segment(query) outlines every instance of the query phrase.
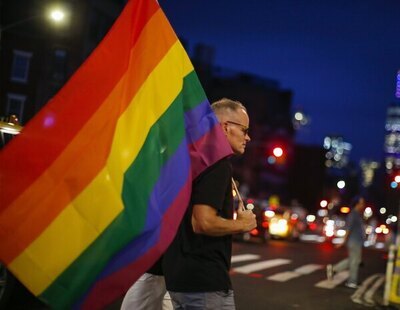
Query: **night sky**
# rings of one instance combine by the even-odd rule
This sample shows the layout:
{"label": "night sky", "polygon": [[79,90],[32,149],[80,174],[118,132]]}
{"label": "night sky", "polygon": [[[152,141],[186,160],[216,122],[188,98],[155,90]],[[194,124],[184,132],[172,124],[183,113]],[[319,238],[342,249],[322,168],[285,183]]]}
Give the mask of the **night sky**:
{"label": "night sky", "polygon": [[387,105],[395,100],[395,86],[397,70],[400,69],[400,1],[396,0],[248,0],[244,1],[228,0],[159,0],[160,4],[179,37],[187,41],[190,55],[194,44],[202,43],[214,46],[216,50],[215,65],[250,73],[279,81],[282,89],[291,89],[294,95],[292,103],[294,108],[300,108],[311,117],[310,125],[297,133],[296,141],[303,144],[322,145],[324,136],[330,134],[340,134],[353,145],[351,158],[357,161],[362,157],[381,161],[383,157],[384,129]]}

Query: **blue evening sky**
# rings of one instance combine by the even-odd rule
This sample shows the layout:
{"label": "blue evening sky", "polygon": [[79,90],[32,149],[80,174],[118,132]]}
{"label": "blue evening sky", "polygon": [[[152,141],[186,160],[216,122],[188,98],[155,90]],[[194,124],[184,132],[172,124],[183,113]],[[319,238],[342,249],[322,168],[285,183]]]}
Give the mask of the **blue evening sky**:
{"label": "blue evening sky", "polygon": [[293,107],[301,107],[312,119],[308,128],[297,133],[296,142],[307,144],[322,144],[324,136],[330,134],[340,134],[353,145],[352,158],[356,160],[363,158],[381,160],[383,156],[384,130],[386,111],[388,104],[394,101],[395,85],[397,71],[400,67],[400,1],[396,0],[248,0],[244,1],[228,0],[159,0],[160,4],[178,35],[186,40],[191,48],[197,43],[203,43],[216,47],[216,65],[255,74],[280,81],[281,88],[293,90]]}

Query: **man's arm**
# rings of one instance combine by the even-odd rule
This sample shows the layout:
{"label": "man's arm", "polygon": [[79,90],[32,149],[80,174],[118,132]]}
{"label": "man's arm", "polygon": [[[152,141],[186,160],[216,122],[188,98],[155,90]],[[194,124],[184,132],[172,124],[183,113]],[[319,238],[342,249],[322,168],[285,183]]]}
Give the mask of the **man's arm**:
{"label": "man's arm", "polygon": [[237,215],[238,215],[236,220],[230,219],[225,219],[217,215],[217,211],[213,208],[207,205],[202,204],[198,204],[193,206],[192,220],[192,225],[194,232],[198,234],[202,234],[210,236],[221,236],[249,231],[256,227],[256,217],[252,211],[248,210],[242,210],[242,208],[238,208]]}

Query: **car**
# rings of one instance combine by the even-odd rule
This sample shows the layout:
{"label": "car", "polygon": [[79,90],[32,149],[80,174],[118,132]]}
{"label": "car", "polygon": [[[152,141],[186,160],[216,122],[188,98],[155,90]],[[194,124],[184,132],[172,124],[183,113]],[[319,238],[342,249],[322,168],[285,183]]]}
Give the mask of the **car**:
{"label": "car", "polygon": [[294,240],[298,240],[301,233],[305,230],[306,226],[304,220],[306,212],[300,208],[294,208],[281,206],[271,210],[265,210],[265,216],[269,218],[268,223],[268,229],[270,237],[276,239],[278,238],[283,239]]}

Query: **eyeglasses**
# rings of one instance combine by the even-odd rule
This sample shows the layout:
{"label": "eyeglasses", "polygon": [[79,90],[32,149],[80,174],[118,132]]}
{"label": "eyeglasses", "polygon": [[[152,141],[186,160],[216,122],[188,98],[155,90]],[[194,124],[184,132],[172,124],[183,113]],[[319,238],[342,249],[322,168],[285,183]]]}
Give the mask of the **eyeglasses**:
{"label": "eyeglasses", "polygon": [[235,125],[240,126],[242,131],[245,136],[249,134],[249,127],[246,126],[236,122],[230,121],[226,121],[226,123]]}

